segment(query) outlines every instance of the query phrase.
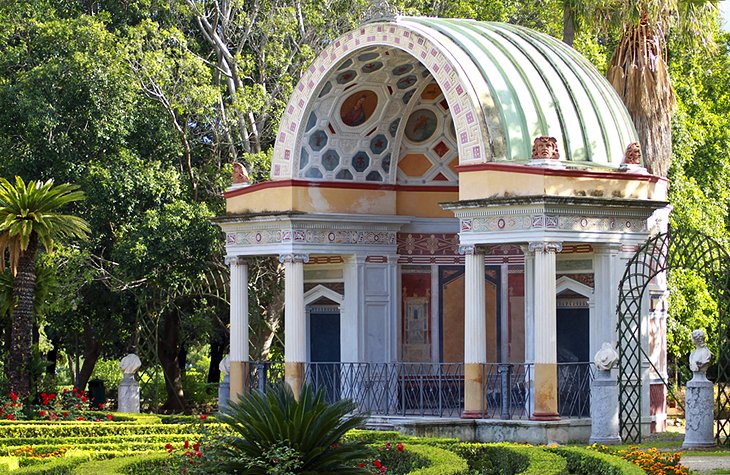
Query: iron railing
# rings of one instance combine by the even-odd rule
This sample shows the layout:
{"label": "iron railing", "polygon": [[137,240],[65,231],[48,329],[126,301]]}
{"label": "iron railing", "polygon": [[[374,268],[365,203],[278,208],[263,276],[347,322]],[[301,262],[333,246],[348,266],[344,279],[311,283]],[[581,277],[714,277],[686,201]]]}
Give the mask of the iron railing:
{"label": "iron railing", "polygon": [[[324,392],[327,401],[332,402],[343,399],[351,399],[358,404],[358,412],[382,416],[407,416],[460,417],[464,409],[464,369],[462,363],[304,363],[305,382]],[[488,419],[529,419],[532,415],[532,393],[534,374],[533,363],[517,364],[484,364],[482,379],[484,399],[482,409],[482,417]],[[561,418],[589,417],[590,413],[590,385],[593,378],[593,369],[591,363],[561,363],[557,365],[558,381],[558,408]],[[280,362],[251,363],[248,383],[249,389],[264,391],[272,384],[276,384],[284,379],[284,364]]]}

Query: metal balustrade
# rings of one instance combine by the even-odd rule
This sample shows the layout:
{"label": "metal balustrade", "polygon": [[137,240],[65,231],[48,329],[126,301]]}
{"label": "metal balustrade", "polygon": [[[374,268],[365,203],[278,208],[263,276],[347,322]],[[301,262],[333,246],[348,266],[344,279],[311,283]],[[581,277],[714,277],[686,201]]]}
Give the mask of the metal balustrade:
{"label": "metal balustrade", "polygon": [[[358,412],[384,416],[442,417],[459,418],[464,410],[464,368],[462,363],[400,363],[304,363],[305,382],[324,392],[326,400],[330,402],[343,399],[350,399],[358,403]],[[533,363],[511,364],[483,364],[482,384],[484,397],[481,417],[488,419],[529,419],[532,414],[532,392],[534,384],[534,367]],[[590,417],[590,386],[594,372],[591,363],[561,363],[557,365],[558,387],[558,408],[561,418]],[[264,391],[271,385],[284,380],[284,362],[252,362],[249,366],[248,389]]]}

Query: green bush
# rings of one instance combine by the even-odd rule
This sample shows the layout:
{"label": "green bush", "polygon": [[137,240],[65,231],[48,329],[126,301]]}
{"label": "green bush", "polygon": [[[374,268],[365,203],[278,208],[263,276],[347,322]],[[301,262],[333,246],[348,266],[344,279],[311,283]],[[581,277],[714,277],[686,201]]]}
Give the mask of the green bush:
{"label": "green bush", "polygon": [[74,422],[30,423],[0,424],[0,439],[25,438],[70,437],[95,437],[119,435],[147,434],[151,435],[170,434],[181,434],[190,432],[190,427],[185,425],[165,424],[138,424],[107,422],[102,423],[90,422]]}
{"label": "green bush", "polygon": [[19,468],[19,458],[12,456],[0,456],[0,473],[8,472]]}
{"label": "green bush", "polygon": [[44,445],[59,447],[60,446],[77,446],[81,444],[116,444],[121,447],[131,443],[145,442],[150,443],[166,443],[182,441],[192,438],[197,438],[199,434],[191,432],[179,434],[125,435],[117,435],[97,437],[56,437],[16,438],[4,440],[0,440],[0,452],[10,452],[19,448],[29,446],[38,447]]}
{"label": "green bush", "polygon": [[238,402],[232,402],[226,414],[218,418],[229,425],[233,434],[227,441],[221,468],[230,471],[243,471],[250,474],[264,474],[276,464],[288,464],[288,471],[297,472],[356,474],[365,473],[362,469],[352,466],[355,460],[363,460],[370,452],[363,443],[342,443],[341,439],[345,433],[363,423],[364,418],[359,416],[346,417],[356,408],[356,404],[348,400],[339,401],[332,404],[326,403],[324,391],[315,391],[309,384],[303,387],[297,401],[288,385],[280,383],[265,394],[254,392],[248,394]]}
{"label": "green bush", "polygon": [[645,473],[639,466],[613,455],[579,447],[557,447],[549,450],[565,458],[567,462],[567,466],[571,473],[582,475],[642,475]]}
{"label": "green bush", "polygon": [[490,475],[505,475],[524,474],[545,475],[562,474],[567,473],[567,461],[557,455],[550,453],[539,447],[506,443],[492,444],[466,443],[453,446],[452,450],[466,459],[471,473]]}
{"label": "green bush", "polygon": [[407,451],[412,452],[428,460],[429,465],[425,467],[419,468],[409,473],[409,475],[456,475],[465,473],[468,469],[468,465],[466,460],[455,453],[445,449],[428,445],[410,444],[406,448]]}
{"label": "green bush", "polygon": [[146,454],[148,455],[119,457],[111,459],[90,461],[79,465],[70,473],[73,475],[118,475],[127,474],[142,475],[160,473],[160,469],[166,458],[165,454]]}

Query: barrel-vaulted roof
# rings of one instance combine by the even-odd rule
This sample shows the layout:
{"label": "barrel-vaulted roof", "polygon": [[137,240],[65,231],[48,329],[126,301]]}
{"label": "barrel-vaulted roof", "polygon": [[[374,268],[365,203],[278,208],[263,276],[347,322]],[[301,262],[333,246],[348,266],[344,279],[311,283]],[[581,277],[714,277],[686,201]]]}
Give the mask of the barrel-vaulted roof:
{"label": "barrel-vaulted roof", "polygon": [[[396,165],[404,155],[404,149],[418,144],[405,119],[417,112],[435,124],[439,157],[431,158],[435,175],[442,151],[452,148],[459,165],[493,162],[523,163],[530,159],[533,138],[543,135],[556,137],[562,158],[576,166],[618,168],[627,145],[638,140],[631,120],[621,101],[605,78],[581,54],[550,36],[522,27],[508,24],[457,19],[399,17],[392,21],[369,23],[334,40],[306,70],[284,112],[276,143],[272,166],[272,179],[302,178],[327,180],[376,181],[395,184],[399,172]],[[439,176],[449,178],[455,167],[443,166]],[[356,115],[365,99],[372,105],[363,115]],[[403,71],[410,72],[415,79],[406,82]],[[428,87],[438,86],[431,96],[425,95]],[[446,113],[439,117],[438,103]],[[430,97],[435,97],[433,104],[423,102]]]}

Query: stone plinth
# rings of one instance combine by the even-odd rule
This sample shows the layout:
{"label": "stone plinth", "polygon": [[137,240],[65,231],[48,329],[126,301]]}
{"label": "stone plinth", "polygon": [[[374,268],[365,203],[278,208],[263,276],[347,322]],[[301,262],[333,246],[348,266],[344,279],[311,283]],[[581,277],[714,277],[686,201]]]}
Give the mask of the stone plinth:
{"label": "stone plinth", "polygon": [[119,386],[118,395],[118,412],[133,413],[140,413],[140,391],[139,384],[132,374],[125,374],[123,379]]}
{"label": "stone plinth", "polygon": [[220,413],[225,413],[229,405],[230,391],[230,378],[229,374],[224,374],[224,377],[222,381],[219,385],[218,392],[218,409]]}
{"label": "stone plinth", "polygon": [[713,383],[707,379],[703,371],[694,371],[694,376],[686,385],[685,411],[686,423],[686,429],[684,442],[682,448],[688,449],[695,448],[703,448],[716,446],[713,434],[714,421],[713,412],[714,395],[713,392]]}
{"label": "stone plinth", "polygon": [[617,381],[611,374],[611,370],[596,370],[596,375],[591,387],[591,419],[592,423],[589,444],[597,443],[606,445],[617,444],[621,443],[619,428],[619,398]]}

